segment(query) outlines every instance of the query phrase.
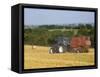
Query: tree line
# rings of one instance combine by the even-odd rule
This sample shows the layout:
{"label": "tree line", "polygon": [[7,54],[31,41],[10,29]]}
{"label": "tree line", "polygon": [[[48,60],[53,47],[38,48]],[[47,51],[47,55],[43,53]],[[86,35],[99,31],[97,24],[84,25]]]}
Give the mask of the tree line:
{"label": "tree line", "polygon": [[58,36],[63,36],[71,39],[73,36],[84,36],[82,35],[86,36],[90,36],[91,41],[92,43],[92,47],[93,47],[95,42],[94,38],[95,34],[94,31],[95,33],[94,25],[90,24],[80,24],[76,25],[74,24],[72,25],[45,25],[33,26],[29,26],[26,28],[24,28],[24,44],[34,45],[49,46],[53,44],[55,38],[60,37]]}

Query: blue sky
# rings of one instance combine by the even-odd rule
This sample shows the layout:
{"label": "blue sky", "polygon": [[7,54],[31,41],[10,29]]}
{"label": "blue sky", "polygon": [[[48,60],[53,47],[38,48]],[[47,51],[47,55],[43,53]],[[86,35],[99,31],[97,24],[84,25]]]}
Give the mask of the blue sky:
{"label": "blue sky", "polygon": [[37,9],[29,8],[25,8],[24,11],[24,24],[27,25],[37,25],[52,24],[70,24],[77,23],[75,24],[82,23],[94,23],[94,12],[79,11],[71,11],[57,10],[53,10],[49,9],[51,10],[45,9]]}

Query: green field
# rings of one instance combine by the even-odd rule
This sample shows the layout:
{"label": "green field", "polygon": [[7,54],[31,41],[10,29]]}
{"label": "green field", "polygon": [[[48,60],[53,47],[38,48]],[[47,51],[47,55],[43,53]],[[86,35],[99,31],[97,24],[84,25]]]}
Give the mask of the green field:
{"label": "green field", "polygon": [[92,48],[90,48],[88,53],[66,53],[68,52],[64,53],[53,54],[49,54],[49,52],[48,52],[50,47],[36,46],[36,48],[32,49],[32,46],[30,45],[24,45],[24,69],[30,69],[41,68],[45,68],[60,67],[64,67],[77,66],[81,66],[94,65],[94,49]]}

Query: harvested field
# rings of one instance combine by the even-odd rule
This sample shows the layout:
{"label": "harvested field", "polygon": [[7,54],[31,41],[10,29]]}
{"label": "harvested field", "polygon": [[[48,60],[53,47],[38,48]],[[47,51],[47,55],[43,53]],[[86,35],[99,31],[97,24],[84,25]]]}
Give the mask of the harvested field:
{"label": "harvested field", "polygon": [[41,68],[45,68],[60,67],[66,67],[77,66],[81,66],[94,65],[94,48],[90,48],[88,53],[66,53],[68,52],[64,53],[51,54],[50,55],[48,51],[50,47],[36,46],[33,50],[31,45],[24,45],[24,69],[32,69]]}

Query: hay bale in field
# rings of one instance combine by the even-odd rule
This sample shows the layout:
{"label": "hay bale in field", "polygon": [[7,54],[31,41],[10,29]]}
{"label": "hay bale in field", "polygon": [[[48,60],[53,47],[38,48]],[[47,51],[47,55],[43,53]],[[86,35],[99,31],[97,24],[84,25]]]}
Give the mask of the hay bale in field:
{"label": "hay bale in field", "polygon": [[34,45],[32,45],[32,49],[35,49],[37,47]]}

